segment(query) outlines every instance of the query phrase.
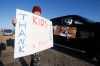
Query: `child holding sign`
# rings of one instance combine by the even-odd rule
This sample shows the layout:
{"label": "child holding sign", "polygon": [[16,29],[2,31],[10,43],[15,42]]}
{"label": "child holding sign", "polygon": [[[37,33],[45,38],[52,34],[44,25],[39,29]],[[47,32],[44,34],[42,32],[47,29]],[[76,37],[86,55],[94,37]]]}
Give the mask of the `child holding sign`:
{"label": "child holding sign", "polygon": [[[38,52],[36,53],[31,55],[31,61],[30,66],[39,66],[40,64],[39,65],[40,57],[40,52]],[[40,16],[41,12],[41,8],[38,6],[34,6],[32,10],[32,13]],[[12,19],[12,24],[15,26],[17,22],[17,19],[14,17],[13,21]]]}

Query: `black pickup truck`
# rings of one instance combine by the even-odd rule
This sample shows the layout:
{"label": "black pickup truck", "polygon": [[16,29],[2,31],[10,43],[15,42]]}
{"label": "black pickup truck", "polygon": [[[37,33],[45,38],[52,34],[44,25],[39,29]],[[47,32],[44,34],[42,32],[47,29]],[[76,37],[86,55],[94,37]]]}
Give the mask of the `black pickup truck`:
{"label": "black pickup truck", "polygon": [[94,55],[97,59],[98,60],[100,61],[100,24],[99,22],[95,22],[93,21],[78,15],[68,15],[66,16],[59,17],[55,18],[52,18],[51,20],[53,24],[53,29],[54,45],[56,45],[67,48],[71,49],[85,53],[89,54],[90,55]]}

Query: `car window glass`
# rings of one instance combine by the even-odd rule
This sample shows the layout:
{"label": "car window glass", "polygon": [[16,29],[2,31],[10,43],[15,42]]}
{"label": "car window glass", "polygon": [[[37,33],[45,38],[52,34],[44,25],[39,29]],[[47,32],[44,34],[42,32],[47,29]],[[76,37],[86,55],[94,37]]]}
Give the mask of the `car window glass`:
{"label": "car window glass", "polygon": [[4,32],[5,32],[9,33],[13,31],[11,30],[4,30]]}
{"label": "car window glass", "polygon": [[89,38],[90,34],[90,32],[86,31],[80,31],[80,38]]}
{"label": "car window glass", "polygon": [[75,38],[76,38],[77,27],[76,29],[76,27],[72,27],[66,26],[65,25],[61,26],[55,25],[57,26],[53,26],[53,31],[54,33],[52,34],[64,37],[66,37],[66,39]]}

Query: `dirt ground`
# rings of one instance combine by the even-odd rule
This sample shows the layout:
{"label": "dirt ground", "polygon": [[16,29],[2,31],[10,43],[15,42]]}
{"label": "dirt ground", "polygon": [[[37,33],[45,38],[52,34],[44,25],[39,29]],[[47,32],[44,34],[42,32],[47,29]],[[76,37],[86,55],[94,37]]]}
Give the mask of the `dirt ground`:
{"label": "dirt ground", "polygon": [[[97,62],[95,61],[90,60],[86,59],[85,60],[83,56],[82,58],[82,55],[78,53],[65,49],[57,47],[53,47],[53,48],[48,49],[41,52],[41,62],[40,60],[41,66],[99,66]],[[12,36],[3,36],[3,34],[4,33],[0,32],[0,66],[29,66],[30,64],[30,55],[28,56],[23,57],[18,59],[14,59],[14,48],[13,46],[15,45],[11,45],[14,43],[12,43],[8,45],[7,42],[7,41],[9,38],[14,39],[14,35]],[[76,55],[72,54],[75,53],[76,53]],[[6,46],[6,50],[5,48]]]}

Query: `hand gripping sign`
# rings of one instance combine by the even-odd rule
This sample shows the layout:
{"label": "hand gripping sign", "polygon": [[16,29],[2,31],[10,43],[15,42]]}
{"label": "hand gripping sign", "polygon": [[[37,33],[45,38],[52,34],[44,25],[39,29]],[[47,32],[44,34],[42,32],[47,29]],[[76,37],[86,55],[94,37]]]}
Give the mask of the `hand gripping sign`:
{"label": "hand gripping sign", "polygon": [[14,58],[17,58],[25,56],[36,53],[37,52],[39,52],[47,49],[53,47],[53,35],[52,26],[52,22],[42,17],[29,12],[24,11],[19,9],[16,10],[16,15],[17,23],[15,29],[15,38],[14,53]]}

